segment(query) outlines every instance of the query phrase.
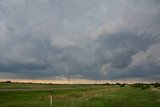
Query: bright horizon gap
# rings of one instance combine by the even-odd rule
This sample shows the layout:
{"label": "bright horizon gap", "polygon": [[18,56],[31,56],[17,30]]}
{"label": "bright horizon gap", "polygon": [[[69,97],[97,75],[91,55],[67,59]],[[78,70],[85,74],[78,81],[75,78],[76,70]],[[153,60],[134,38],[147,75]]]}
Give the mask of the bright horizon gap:
{"label": "bright horizon gap", "polygon": [[[123,79],[113,80],[99,80],[83,79],[71,79],[69,82],[69,79],[62,79],[64,80],[60,79],[54,79],[50,80],[52,79],[48,80],[40,79],[35,79],[34,82],[33,81],[33,79],[4,79],[0,78],[0,82],[4,82],[9,81],[14,82],[27,83],[45,83],[60,84],[99,84],[108,83],[112,84],[119,83],[124,83],[124,80]],[[134,78],[136,79],[126,79],[125,83],[129,84],[136,83],[152,83],[157,82],[159,81],[147,80],[143,80],[139,78]]]}

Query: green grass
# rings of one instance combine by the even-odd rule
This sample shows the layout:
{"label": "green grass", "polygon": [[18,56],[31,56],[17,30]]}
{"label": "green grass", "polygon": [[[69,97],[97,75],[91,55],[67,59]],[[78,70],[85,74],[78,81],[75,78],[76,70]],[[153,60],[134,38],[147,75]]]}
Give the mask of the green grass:
{"label": "green grass", "polygon": [[[19,88],[26,87],[30,87],[30,89],[38,88],[39,90],[34,90],[14,91],[0,91],[0,107],[50,107],[49,103],[49,99],[50,91],[48,90],[40,90],[43,86],[43,88],[53,90],[53,107],[159,107],[160,105],[160,89],[156,88],[151,88],[143,90],[139,88],[135,88],[127,86],[127,87],[112,86],[94,85],[43,85],[39,86],[39,84],[24,84]],[[0,89],[1,87],[3,85],[0,85]],[[2,84],[4,85],[5,84],[6,86],[6,83]],[[18,88],[17,85],[16,88]]]}
{"label": "green grass", "polygon": [[72,85],[62,84],[63,85],[56,84],[48,85],[50,84],[45,84],[33,83],[35,84],[31,83],[0,83],[0,89],[48,89],[59,88],[57,89],[62,88],[90,88],[96,86],[94,85],[82,84],[84,85],[77,84]]}

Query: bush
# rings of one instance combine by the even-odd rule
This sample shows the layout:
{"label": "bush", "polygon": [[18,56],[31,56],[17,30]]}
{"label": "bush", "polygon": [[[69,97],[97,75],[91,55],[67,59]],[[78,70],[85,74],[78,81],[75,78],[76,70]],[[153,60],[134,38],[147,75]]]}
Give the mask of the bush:
{"label": "bush", "polygon": [[121,84],[120,87],[125,87],[125,84]]}
{"label": "bush", "polygon": [[132,84],[131,86],[136,88],[140,88],[145,84],[141,83],[134,83],[136,84]]}
{"label": "bush", "polygon": [[152,85],[156,88],[160,87],[160,83],[155,83]]}
{"label": "bush", "polygon": [[141,87],[142,90],[150,88],[151,87],[147,84],[146,86],[146,84]]}
{"label": "bush", "polygon": [[140,88],[144,90],[145,89],[150,88],[150,85],[149,84],[139,83],[134,83],[136,84],[132,84],[131,86],[136,88]]}

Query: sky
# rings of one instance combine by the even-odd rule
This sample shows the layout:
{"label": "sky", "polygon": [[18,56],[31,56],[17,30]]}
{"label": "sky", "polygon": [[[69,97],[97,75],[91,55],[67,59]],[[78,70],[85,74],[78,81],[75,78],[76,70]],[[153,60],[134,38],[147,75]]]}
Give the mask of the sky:
{"label": "sky", "polygon": [[66,78],[70,76],[75,79],[108,80],[116,81],[123,78],[124,71],[127,78],[132,80],[137,79],[149,81],[160,81],[160,0],[0,0],[0,78],[7,79],[30,79],[34,76],[39,79],[45,79]]}

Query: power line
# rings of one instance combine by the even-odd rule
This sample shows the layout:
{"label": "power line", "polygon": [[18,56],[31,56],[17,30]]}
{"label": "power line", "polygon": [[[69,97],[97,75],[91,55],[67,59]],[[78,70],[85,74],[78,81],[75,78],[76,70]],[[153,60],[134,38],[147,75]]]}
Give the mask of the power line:
{"label": "power line", "polygon": [[126,83],[126,75],[124,70],[124,86]]}
{"label": "power line", "polygon": [[34,74],[33,77],[33,84],[35,80]]}

